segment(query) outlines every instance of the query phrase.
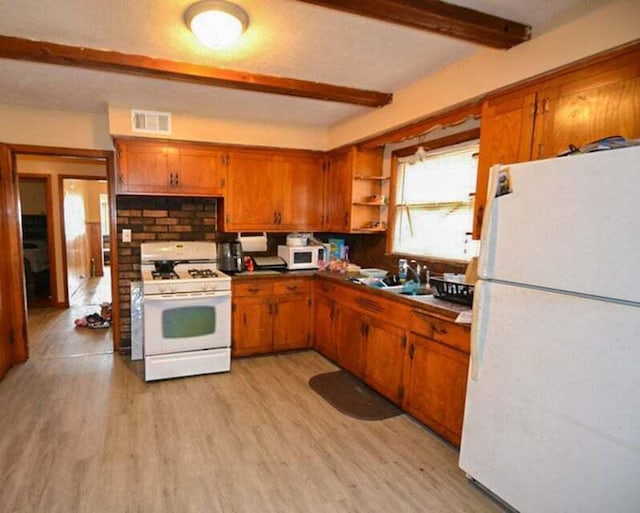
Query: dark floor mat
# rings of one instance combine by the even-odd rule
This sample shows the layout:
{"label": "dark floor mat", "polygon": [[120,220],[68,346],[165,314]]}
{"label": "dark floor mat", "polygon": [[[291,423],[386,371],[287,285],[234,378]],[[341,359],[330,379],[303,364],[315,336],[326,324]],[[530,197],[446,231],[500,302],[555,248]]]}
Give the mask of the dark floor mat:
{"label": "dark floor mat", "polygon": [[349,373],[343,370],[325,373],[314,376],[309,380],[310,387],[330,404],[339,411],[349,416],[363,420],[381,420],[400,415],[402,411]]}

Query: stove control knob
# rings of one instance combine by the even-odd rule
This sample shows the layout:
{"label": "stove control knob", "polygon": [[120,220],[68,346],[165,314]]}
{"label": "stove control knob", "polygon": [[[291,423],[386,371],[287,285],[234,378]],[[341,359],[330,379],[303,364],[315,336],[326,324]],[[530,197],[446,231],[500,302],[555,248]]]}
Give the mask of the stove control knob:
{"label": "stove control knob", "polygon": [[157,287],[159,292],[162,294],[163,293],[167,290],[166,289],[164,285],[158,285]]}

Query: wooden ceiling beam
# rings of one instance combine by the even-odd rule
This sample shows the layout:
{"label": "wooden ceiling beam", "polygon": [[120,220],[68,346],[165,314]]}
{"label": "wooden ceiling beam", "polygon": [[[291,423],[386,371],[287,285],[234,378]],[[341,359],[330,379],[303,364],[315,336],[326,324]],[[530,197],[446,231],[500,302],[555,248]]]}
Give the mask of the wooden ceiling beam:
{"label": "wooden ceiling beam", "polygon": [[303,2],[410,27],[455,38],[493,48],[507,49],[531,39],[531,27],[526,25],[471,9],[435,0],[297,0]]}
{"label": "wooden ceiling beam", "polygon": [[0,58],[76,67],[108,72],[115,72],[152,78],[219,87],[228,88],[352,104],[370,107],[380,107],[392,102],[392,94],[316,82],[237,71],[209,66],[96,49],[86,48],[0,35]]}

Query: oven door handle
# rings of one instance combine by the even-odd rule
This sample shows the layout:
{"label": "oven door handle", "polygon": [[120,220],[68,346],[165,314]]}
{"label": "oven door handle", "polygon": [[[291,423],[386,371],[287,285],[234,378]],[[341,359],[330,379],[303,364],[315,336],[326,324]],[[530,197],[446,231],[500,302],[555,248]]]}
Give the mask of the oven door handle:
{"label": "oven door handle", "polygon": [[146,302],[155,301],[186,300],[195,299],[218,298],[231,297],[231,291],[204,291],[202,292],[178,293],[172,293],[153,295],[144,295],[142,299]]}

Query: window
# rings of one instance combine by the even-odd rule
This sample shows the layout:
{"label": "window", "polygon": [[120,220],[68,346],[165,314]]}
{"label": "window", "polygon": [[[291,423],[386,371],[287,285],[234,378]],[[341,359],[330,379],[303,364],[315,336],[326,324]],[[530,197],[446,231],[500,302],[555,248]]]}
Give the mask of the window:
{"label": "window", "polygon": [[415,156],[398,159],[397,185],[395,203],[395,222],[393,227],[392,252],[425,257],[430,257],[468,261],[475,253],[471,246],[471,235],[473,220],[473,195],[476,189],[478,140],[424,153],[417,162]]}

